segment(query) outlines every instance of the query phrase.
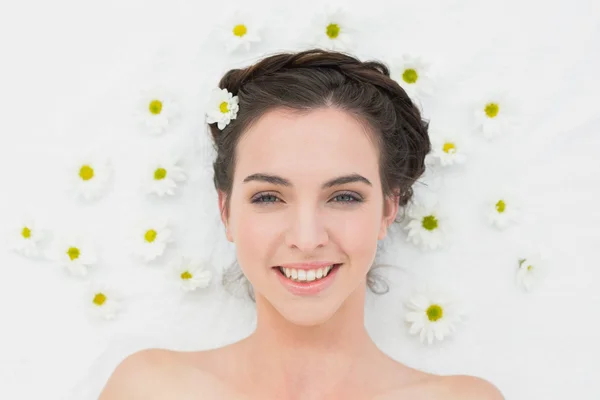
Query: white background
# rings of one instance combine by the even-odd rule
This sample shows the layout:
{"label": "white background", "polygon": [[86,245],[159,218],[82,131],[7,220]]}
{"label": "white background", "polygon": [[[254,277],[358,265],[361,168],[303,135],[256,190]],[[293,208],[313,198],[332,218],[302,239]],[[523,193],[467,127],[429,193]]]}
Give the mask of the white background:
{"label": "white background", "polygon": [[[232,260],[233,252],[219,226],[212,178],[204,172],[210,163],[203,117],[203,103],[223,72],[235,66],[248,64],[266,53],[298,48],[310,21],[322,6],[313,0],[288,4],[252,1],[254,13],[267,24],[262,43],[249,53],[226,54],[210,33],[221,17],[246,2],[120,1],[58,1],[4,1],[0,15],[0,175],[0,226],[21,211],[30,211],[54,233],[71,228],[90,233],[100,250],[100,261],[91,278],[108,280],[126,294],[126,308],[116,321],[97,321],[86,315],[84,284],[46,261],[28,259],[0,249],[0,399],[94,399],[108,376],[125,355],[148,346],[187,349],[213,348],[241,338],[253,331],[253,304],[225,294],[216,279],[210,289],[184,296],[163,274],[165,262],[181,252],[210,257],[216,274]],[[453,218],[452,244],[442,251],[425,254],[412,247],[399,230],[389,259],[400,267],[388,273],[392,290],[385,296],[367,298],[367,325],[378,345],[395,358],[414,367],[442,374],[472,374],[493,382],[508,399],[600,399],[598,324],[599,243],[600,145],[600,15],[594,0],[564,1],[455,1],[385,2],[346,2],[361,29],[356,38],[356,55],[385,60],[406,51],[428,56],[442,73],[437,96],[425,113],[435,118],[436,112],[467,113],[470,97],[500,82],[522,102],[524,130],[489,143],[473,132],[475,152],[462,171],[447,174],[440,195]],[[402,303],[419,283],[433,284],[456,293],[470,310],[470,317],[451,339],[428,347],[407,333]],[[162,79],[170,83],[186,108],[181,125],[159,139],[142,135],[129,114],[141,87]],[[66,191],[65,164],[86,146],[104,150],[114,161],[116,175],[109,193],[95,203],[76,201]],[[174,221],[176,241],[160,262],[147,267],[129,256],[126,240],[129,220],[142,213],[167,215]],[[190,177],[173,198],[155,199],[137,190],[139,160],[167,148],[185,149],[185,166]],[[517,229],[495,232],[471,206],[500,184],[521,193],[529,217]],[[522,237],[552,248],[552,273],[537,291],[525,294],[514,286],[514,267]]]}

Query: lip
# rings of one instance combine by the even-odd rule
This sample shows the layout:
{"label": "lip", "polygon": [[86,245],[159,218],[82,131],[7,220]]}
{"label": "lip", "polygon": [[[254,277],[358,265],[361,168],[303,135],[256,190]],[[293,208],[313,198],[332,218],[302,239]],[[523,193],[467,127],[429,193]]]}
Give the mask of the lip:
{"label": "lip", "polygon": [[[293,281],[282,274],[279,268],[275,267],[274,271],[278,276],[279,280],[288,291],[295,295],[305,296],[310,295],[315,295],[325,290],[332,285],[336,277],[337,273],[343,264],[332,263],[336,265],[325,278],[308,282],[297,282]],[[330,263],[325,265],[331,265]]]}
{"label": "lip", "polygon": [[332,261],[315,261],[317,262],[303,263],[294,263],[282,264],[273,268],[278,268],[278,267],[298,269],[306,270],[315,269],[341,263]]}

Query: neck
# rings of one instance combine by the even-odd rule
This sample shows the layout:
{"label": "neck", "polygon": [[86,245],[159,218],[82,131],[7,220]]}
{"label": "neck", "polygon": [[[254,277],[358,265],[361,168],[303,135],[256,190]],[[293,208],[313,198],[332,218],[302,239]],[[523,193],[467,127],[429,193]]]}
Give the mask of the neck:
{"label": "neck", "polygon": [[257,294],[256,298],[257,312],[257,328],[244,342],[245,359],[248,363],[244,374],[252,384],[262,392],[266,392],[273,398],[280,396],[291,396],[328,393],[348,382],[356,383],[356,379],[364,378],[367,368],[376,361],[381,360],[383,354],[377,347],[367,333],[364,322],[365,288],[362,284],[346,301],[328,321],[320,325],[307,327],[295,325],[281,316],[266,299]]}

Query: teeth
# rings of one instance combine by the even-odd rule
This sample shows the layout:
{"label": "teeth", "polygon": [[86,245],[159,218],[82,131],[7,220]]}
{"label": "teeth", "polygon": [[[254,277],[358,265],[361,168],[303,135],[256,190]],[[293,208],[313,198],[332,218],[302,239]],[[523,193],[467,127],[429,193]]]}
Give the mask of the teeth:
{"label": "teeth", "polygon": [[308,282],[316,280],[321,279],[327,276],[330,271],[333,267],[333,265],[313,270],[300,270],[288,268],[280,268],[286,277],[292,280],[297,281]]}

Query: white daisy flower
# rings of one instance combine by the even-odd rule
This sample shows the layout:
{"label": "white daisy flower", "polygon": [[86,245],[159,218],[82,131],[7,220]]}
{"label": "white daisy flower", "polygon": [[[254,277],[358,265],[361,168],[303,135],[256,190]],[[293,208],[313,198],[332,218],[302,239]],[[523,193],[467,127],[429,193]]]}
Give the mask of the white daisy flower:
{"label": "white daisy flower", "polygon": [[431,206],[427,206],[422,203],[417,203],[407,206],[407,215],[410,219],[408,223],[404,228],[408,232],[407,236],[407,240],[425,250],[434,250],[442,246],[445,240],[444,226],[446,218],[441,214],[439,205],[437,203]]}
{"label": "white daisy flower", "polygon": [[253,17],[251,13],[243,13],[238,10],[226,17],[224,22],[219,25],[216,31],[216,35],[225,45],[226,51],[232,53],[240,47],[247,51],[251,49],[252,43],[257,43],[261,41],[261,34],[262,26],[258,23],[258,19]]}
{"label": "white daisy flower", "polygon": [[29,216],[20,216],[22,217],[15,222],[13,221],[7,230],[7,234],[8,248],[11,250],[28,257],[35,257],[40,254],[39,247],[39,242],[46,237],[45,232],[34,219]]}
{"label": "white daisy flower", "polygon": [[411,99],[418,100],[425,96],[433,93],[433,76],[432,78],[430,63],[419,56],[404,54],[399,59],[392,61],[390,71],[391,78],[398,82],[400,86],[404,89]]}
{"label": "white daisy flower", "polygon": [[87,308],[92,315],[96,317],[111,320],[115,319],[121,308],[121,302],[119,296],[110,285],[103,283],[98,283],[94,282],[90,284],[86,297]]}
{"label": "white daisy flower", "polygon": [[489,223],[493,226],[501,230],[505,229],[510,226],[519,222],[521,213],[520,211],[520,207],[514,197],[508,194],[497,195],[487,202],[487,218]]}
{"label": "white daisy flower", "polygon": [[171,273],[178,283],[181,289],[186,292],[193,291],[198,288],[205,288],[209,286],[212,278],[212,272],[202,263],[193,261],[191,258],[182,256],[173,261],[171,265]]}
{"label": "white daisy flower", "polygon": [[66,268],[68,272],[77,277],[85,277],[88,273],[88,268],[97,263],[97,259],[96,250],[89,240],[76,235],[66,235],[56,240],[50,251],[49,258],[54,260],[60,266]]}
{"label": "white daisy flower", "polygon": [[445,167],[457,164],[464,164],[467,160],[467,154],[469,145],[465,136],[449,130],[439,128],[439,125],[430,123],[429,130],[429,134],[432,146],[431,152],[427,156],[433,163],[437,162],[440,166]]}
{"label": "white daisy flower", "polygon": [[311,25],[314,38],[315,44],[326,49],[342,51],[354,48],[354,41],[353,37],[356,33],[356,29],[351,25],[347,12],[341,7],[337,7],[329,5],[324,10],[319,12],[315,17]]}
{"label": "white daisy flower", "polygon": [[548,261],[541,252],[532,252],[533,254],[528,255],[518,260],[518,265],[516,275],[516,285],[528,292],[532,291],[541,285],[548,274],[549,270],[548,265]]}
{"label": "white daisy flower", "polygon": [[172,236],[172,232],[168,225],[167,218],[151,217],[150,218],[138,221],[135,225],[133,231],[132,253],[141,258],[146,262],[150,262],[163,254],[166,248],[167,244],[173,241]]}
{"label": "white daisy flower", "polygon": [[144,183],[144,188],[147,194],[153,193],[161,197],[165,195],[174,195],[178,183],[186,181],[187,177],[182,167],[178,166],[179,157],[170,153],[166,153],[166,154],[159,156],[153,161],[148,163]]}
{"label": "white daisy flower", "polygon": [[239,100],[238,96],[234,96],[224,88],[223,89],[215,88],[212,92],[206,107],[206,121],[208,124],[217,123],[218,129],[223,130],[232,120],[236,119],[239,108]]}
{"label": "white daisy flower", "polygon": [[446,295],[439,293],[425,292],[416,292],[406,303],[406,307],[410,310],[405,316],[405,321],[411,323],[409,333],[412,335],[419,333],[421,344],[427,340],[428,345],[432,344],[434,340],[443,341],[443,339],[456,331],[456,325],[461,322],[464,315],[464,312],[456,302],[450,299]]}
{"label": "white daisy flower", "polygon": [[163,134],[168,128],[172,126],[174,121],[181,115],[180,105],[176,102],[175,97],[171,92],[160,85],[156,85],[155,87],[142,89],[137,104],[137,108],[135,111],[135,115],[143,131],[149,135],[156,136]]}
{"label": "white daisy flower", "polygon": [[516,127],[518,123],[517,118],[517,107],[513,99],[506,92],[500,91],[496,91],[482,97],[478,100],[474,114],[477,129],[481,131],[484,137],[490,140],[500,135],[508,133]]}
{"label": "white daisy flower", "polygon": [[75,194],[80,196],[86,200],[90,200],[98,198],[102,196],[108,184],[112,172],[112,168],[108,158],[93,151],[78,155],[74,159],[68,171],[72,190]]}

